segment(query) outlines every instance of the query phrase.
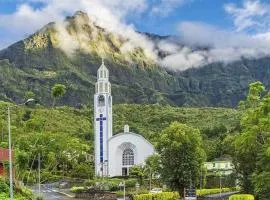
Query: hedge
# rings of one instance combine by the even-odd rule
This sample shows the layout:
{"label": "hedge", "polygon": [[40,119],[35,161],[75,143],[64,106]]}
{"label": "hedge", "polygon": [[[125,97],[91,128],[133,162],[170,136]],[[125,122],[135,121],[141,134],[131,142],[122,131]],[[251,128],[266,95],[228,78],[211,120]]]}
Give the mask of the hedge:
{"label": "hedge", "polygon": [[[197,190],[197,192],[196,192],[198,196],[202,196],[214,194],[220,193],[220,189],[218,188],[214,189],[207,189]],[[222,193],[227,192],[233,191],[233,188],[222,188],[221,191]]]}
{"label": "hedge", "polygon": [[245,194],[236,194],[238,195],[233,195],[229,197],[229,200],[254,200],[254,196],[253,195]]}
{"label": "hedge", "polygon": [[[9,200],[10,198],[9,197],[9,193],[0,193],[0,199],[3,200]],[[15,195],[14,198],[14,200],[28,200],[29,198],[18,195]]]}
{"label": "hedge", "polygon": [[74,193],[81,193],[85,191],[85,188],[83,187],[73,187],[69,190]]}
{"label": "hedge", "polygon": [[179,200],[179,198],[180,198],[178,193],[176,192],[161,192],[163,193],[152,194],[148,193],[150,194],[143,194],[134,196],[134,200]]}

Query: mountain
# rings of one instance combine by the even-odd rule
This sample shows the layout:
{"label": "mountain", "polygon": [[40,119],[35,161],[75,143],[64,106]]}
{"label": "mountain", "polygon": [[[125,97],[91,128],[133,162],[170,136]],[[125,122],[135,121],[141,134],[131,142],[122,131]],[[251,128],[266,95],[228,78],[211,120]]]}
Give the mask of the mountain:
{"label": "mountain", "polygon": [[[96,80],[96,72],[101,62],[101,57],[105,57],[105,63],[110,71],[110,80],[112,84],[112,91],[115,103],[135,103],[168,104],[182,106],[221,106],[234,107],[245,96],[249,82],[260,80],[269,88],[270,84],[270,57],[250,60],[244,59],[230,64],[216,63],[197,68],[193,68],[179,72],[174,71],[159,65],[149,51],[139,47],[131,47],[134,42],[124,35],[135,34],[128,31],[121,34],[107,30],[97,25],[84,13],[79,11],[73,17],[67,17],[63,23],[50,23],[29,37],[10,46],[0,51],[0,99],[19,102],[23,101],[26,91],[33,91],[41,104],[50,105],[52,101],[50,90],[55,83],[61,83],[67,85],[67,92],[64,98],[60,99],[59,104],[74,106],[91,103],[94,92],[94,84]],[[136,33],[135,38],[147,48],[150,44],[146,43],[150,40],[159,57],[165,57],[171,53],[158,48],[157,41],[167,40],[171,37],[142,33]],[[181,46],[178,42],[176,45]]]}

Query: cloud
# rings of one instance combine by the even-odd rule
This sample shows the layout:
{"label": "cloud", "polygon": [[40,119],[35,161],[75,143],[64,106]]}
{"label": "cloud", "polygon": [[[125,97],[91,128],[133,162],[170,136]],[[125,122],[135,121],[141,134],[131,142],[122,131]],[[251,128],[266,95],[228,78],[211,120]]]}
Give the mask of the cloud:
{"label": "cloud", "polygon": [[[127,15],[131,13],[134,14],[143,12],[148,7],[146,0],[127,1],[117,0],[70,0],[66,1],[62,0],[27,0],[23,1],[19,1],[16,9],[13,13],[7,14],[0,14],[0,29],[5,31],[6,35],[12,35],[14,41],[21,39],[26,35],[31,34],[39,29],[46,24],[53,21],[61,21],[68,15],[73,15],[76,11],[81,10],[85,12],[99,24],[104,27],[106,27],[111,30],[116,30],[116,27],[125,25],[124,20]],[[42,3],[42,7],[37,7],[33,6],[33,3]]]}
{"label": "cloud", "polygon": [[191,1],[189,0],[160,0],[159,3],[157,3],[152,7],[150,12],[155,15],[164,16],[166,16],[178,7],[182,5],[188,1]]}
{"label": "cloud", "polygon": [[241,59],[242,57],[251,58],[257,58],[265,56],[270,55],[270,33],[258,34],[252,35],[219,29],[219,28],[207,24],[196,22],[183,22],[179,24],[178,28],[181,35],[181,40],[186,45],[176,52],[169,55],[160,61],[162,65],[170,68],[174,70],[183,70],[187,69],[191,67],[199,67],[210,63],[219,62],[227,63],[235,61]]}
{"label": "cloud", "polygon": [[235,25],[237,31],[249,30],[253,31],[262,30],[266,28],[268,29],[269,28],[269,24],[270,14],[269,15],[270,9],[270,4],[264,3],[259,0],[247,0],[243,1],[243,6],[239,7],[238,8],[236,4],[226,4],[224,7],[226,12],[230,14],[232,17],[234,21],[234,25]]}

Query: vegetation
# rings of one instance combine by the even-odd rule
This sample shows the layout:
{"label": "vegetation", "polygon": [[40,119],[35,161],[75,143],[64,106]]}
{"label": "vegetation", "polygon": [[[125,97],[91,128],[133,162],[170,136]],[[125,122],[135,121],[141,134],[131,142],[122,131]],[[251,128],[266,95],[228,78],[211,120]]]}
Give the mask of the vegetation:
{"label": "vegetation", "polygon": [[253,195],[245,194],[241,194],[237,195],[233,195],[229,197],[229,200],[254,200],[254,196]]}
{"label": "vegetation", "polygon": [[[39,98],[41,104],[46,105],[51,105],[52,99],[51,100],[50,90],[57,82],[66,85],[67,89],[67,98],[60,99],[59,104],[75,106],[79,105],[88,105],[94,93],[94,84],[96,80],[96,72],[101,63],[101,54],[106,56],[106,64],[109,68],[112,85],[113,96],[116,103],[130,103],[167,104],[181,106],[218,106],[235,107],[240,100],[244,98],[247,92],[249,83],[259,80],[263,82],[268,89],[270,86],[270,74],[269,70],[270,64],[270,57],[253,60],[244,59],[230,64],[215,63],[199,68],[194,68],[181,72],[174,72],[162,67],[155,63],[145,55],[142,49],[137,49],[127,55],[121,51],[124,40],[119,35],[108,33],[103,29],[94,25],[90,25],[89,20],[83,13],[77,13],[76,16],[67,18],[67,32],[70,33],[72,38],[76,39],[75,43],[82,46],[75,52],[69,52],[69,49],[60,50],[59,39],[61,37],[52,24],[47,25],[38,32],[30,36],[24,40],[16,43],[7,48],[0,51],[0,82],[2,90],[0,92],[0,100],[11,100],[22,101],[26,92],[31,91]],[[149,40],[158,41],[167,38],[159,36],[147,34]],[[91,40],[86,42],[77,35],[88,35]],[[132,62],[127,62],[127,58]]]}
{"label": "vegetation", "polygon": [[[182,191],[183,187],[190,185],[190,178],[193,185],[198,186],[198,178],[202,163],[206,158],[210,160],[228,154],[233,157],[236,168],[243,191],[251,194],[255,191],[256,198],[260,200],[266,200],[270,197],[269,190],[270,171],[269,164],[270,160],[269,156],[270,108],[270,95],[261,82],[257,82],[250,85],[250,90],[246,100],[241,102],[238,110],[221,108],[180,108],[168,106],[152,105],[141,105],[131,104],[113,105],[114,133],[122,132],[124,124],[129,124],[131,130],[142,135],[155,145],[159,155],[154,155],[148,158],[145,166],[134,166],[130,171],[132,176],[136,178],[126,182],[133,189],[138,180],[144,186],[144,180],[150,178],[150,171],[152,177],[160,177],[159,181],[166,183],[170,188]],[[77,108],[65,107],[48,108],[38,105],[34,107],[15,107],[11,109],[11,128],[15,153],[16,179],[23,180],[26,184],[37,183],[38,154],[41,154],[41,177],[42,183],[57,180],[63,177],[83,179],[85,187],[93,187],[98,181],[106,190],[117,191],[122,179],[106,180],[94,180],[93,160],[89,159],[93,151],[93,126],[92,121],[93,109],[82,105]],[[8,147],[6,108],[10,103],[0,101],[0,127],[2,131],[0,147]],[[25,99],[36,95],[28,91],[25,95]],[[0,184],[0,189],[4,191],[6,186]],[[207,193],[211,190],[202,190],[201,193]],[[167,159],[173,157],[172,163]],[[132,189],[131,194],[136,193]]]}
{"label": "vegetation", "polygon": [[265,92],[265,88],[261,82],[255,82],[250,85],[249,93],[246,100],[241,102],[239,106],[241,119],[240,134],[236,136],[233,145],[234,150],[232,153],[235,159],[235,163],[237,171],[240,175],[240,182],[244,192],[252,194],[255,188],[255,194],[259,200],[265,200],[269,199],[270,193],[269,187],[270,173],[270,168],[269,164],[270,158],[269,154],[270,144],[270,92]]}
{"label": "vegetation", "polygon": [[199,130],[180,123],[174,122],[159,135],[159,139],[157,143],[157,151],[160,157],[160,161],[161,167],[160,173],[163,180],[173,189],[179,191],[180,194],[182,194],[185,188],[189,187],[192,183],[195,187],[198,182],[200,170],[203,163],[205,159],[205,153],[202,147],[202,139]]}
{"label": "vegetation", "polygon": [[[15,186],[15,191],[14,189],[15,194],[14,199],[17,200],[28,200],[32,198],[33,196],[32,192],[25,188],[20,188]],[[0,199],[3,200],[9,200],[9,184],[7,180],[1,177],[0,178]]]}
{"label": "vegetation", "polygon": [[56,99],[61,97],[64,96],[65,92],[66,94],[66,86],[61,84],[55,84],[52,89],[51,93],[53,98],[53,104],[52,104],[54,108],[56,101]]}
{"label": "vegetation", "polygon": [[[92,160],[86,160],[86,154],[93,154],[93,142],[92,109],[88,108],[77,109],[66,107],[57,107],[54,109],[50,109],[39,106],[34,108],[22,107],[13,108],[11,111],[13,143],[16,151],[16,174],[18,179],[23,180],[27,183],[32,183],[37,181],[37,171],[38,153],[41,153],[42,183],[51,180],[55,180],[62,176],[66,176],[79,177],[83,179],[93,178],[94,173]],[[167,126],[167,124],[173,121],[178,121],[200,128],[201,130],[212,129],[218,124],[223,122],[229,130],[236,126],[234,119],[237,113],[235,110],[229,109],[203,108],[184,108],[164,107],[156,105],[114,105],[114,133],[122,131],[124,124],[129,123],[131,126],[131,131],[138,133],[155,143],[156,137],[161,130]],[[1,140],[0,147],[7,147],[7,133],[6,108],[9,103],[0,102],[0,129],[3,130]],[[200,124],[195,122],[200,120]]]}
{"label": "vegetation", "polygon": [[179,194],[175,192],[161,192],[163,193],[151,194],[147,194],[135,195],[134,200],[179,200]]}
{"label": "vegetation", "polygon": [[221,192],[221,193],[233,191],[233,189],[231,188],[225,188],[219,189],[221,188],[217,188],[213,189],[204,189],[198,190],[196,191],[198,196],[202,196],[214,194],[217,194]]}

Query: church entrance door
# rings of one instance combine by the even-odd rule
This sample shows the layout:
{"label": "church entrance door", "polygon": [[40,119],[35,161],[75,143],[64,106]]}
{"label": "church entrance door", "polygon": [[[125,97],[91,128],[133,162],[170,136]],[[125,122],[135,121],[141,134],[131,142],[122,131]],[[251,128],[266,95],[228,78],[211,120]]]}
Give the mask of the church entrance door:
{"label": "church entrance door", "polygon": [[127,167],[123,167],[122,170],[122,176],[128,176],[128,168]]}

